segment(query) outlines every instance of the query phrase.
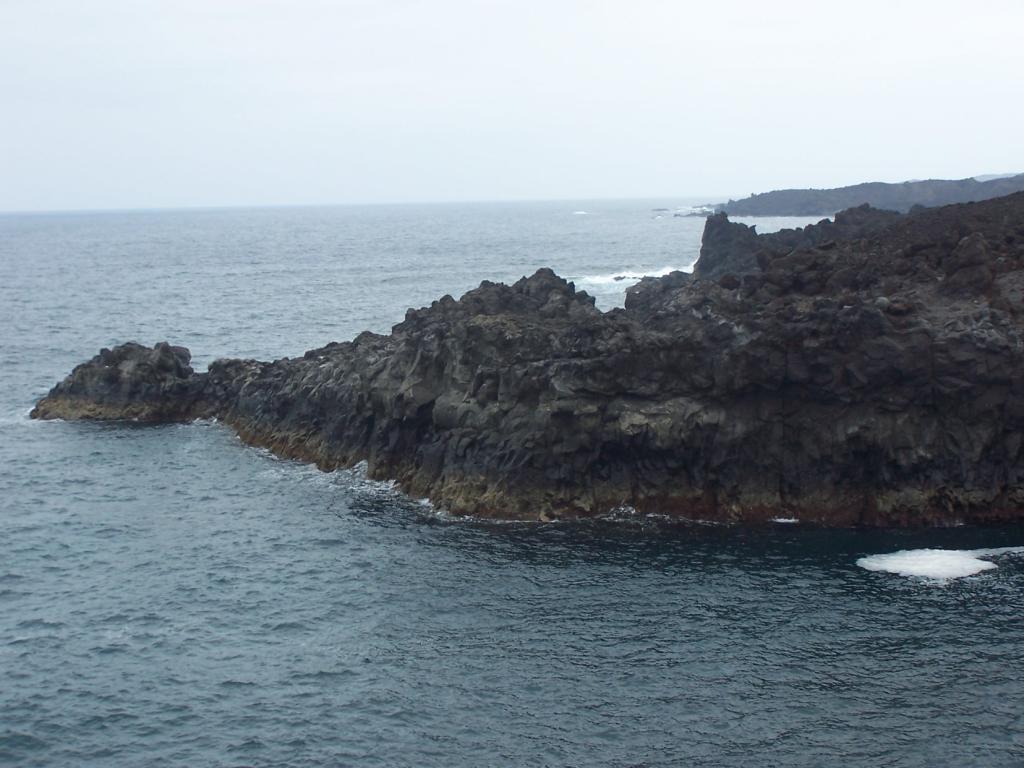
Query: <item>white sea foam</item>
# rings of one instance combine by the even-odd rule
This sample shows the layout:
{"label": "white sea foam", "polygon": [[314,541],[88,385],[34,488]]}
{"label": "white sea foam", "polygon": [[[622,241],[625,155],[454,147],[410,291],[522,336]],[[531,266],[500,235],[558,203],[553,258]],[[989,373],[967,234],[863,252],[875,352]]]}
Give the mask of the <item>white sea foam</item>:
{"label": "white sea foam", "polygon": [[17,425],[28,425],[35,426],[50,422],[64,421],[61,419],[50,419],[46,420],[40,419],[31,419],[30,415],[32,408],[20,408],[8,411],[0,415],[0,426]]}
{"label": "white sea foam", "polygon": [[676,209],[675,213],[686,216],[709,216],[715,213],[715,206],[709,205],[698,205],[696,206],[685,206]]}
{"label": "white sea foam", "polygon": [[776,518],[772,518],[771,522],[779,524],[795,524],[800,521],[796,518],[789,518],[780,517]]}
{"label": "white sea foam", "polygon": [[916,550],[904,550],[892,553],[868,556],[857,559],[857,565],[868,570],[893,573],[904,576],[943,580],[966,577],[997,568],[997,564],[985,558],[1024,553],[1024,547],[1004,547],[972,550],[920,549]]}
{"label": "white sea foam", "polygon": [[667,266],[654,270],[624,270],[614,273],[582,276],[575,280],[579,286],[607,286],[616,285],[624,288],[646,277],[663,277],[674,271],[687,271],[688,268],[673,266]]}

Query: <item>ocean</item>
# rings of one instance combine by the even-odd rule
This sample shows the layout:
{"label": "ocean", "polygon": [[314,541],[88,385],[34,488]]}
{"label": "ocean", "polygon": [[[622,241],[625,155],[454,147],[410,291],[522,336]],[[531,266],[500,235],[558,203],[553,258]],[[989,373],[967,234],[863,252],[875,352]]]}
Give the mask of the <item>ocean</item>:
{"label": "ocean", "polygon": [[[186,345],[200,370],[218,356],[276,358],[399,323],[406,309],[492,281],[512,281],[546,265],[594,295],[602,309],[620,305],[631,279],[693,265],[704,220],[671,216],[680,200],[644,200],[0,215],[0,766],[867,766],[1024,765],[1023,526],[909,531],[820,530],[789,521],[750,529],[640,520],[566,524],[522,524],[459,520],[353,470],[325,473],[244,445],[219,423],[159,426],[31,421],[26,415],[36,399],[99,348],[131,340]],[[801,219],[758,220],[759,231],[808,223]]]}

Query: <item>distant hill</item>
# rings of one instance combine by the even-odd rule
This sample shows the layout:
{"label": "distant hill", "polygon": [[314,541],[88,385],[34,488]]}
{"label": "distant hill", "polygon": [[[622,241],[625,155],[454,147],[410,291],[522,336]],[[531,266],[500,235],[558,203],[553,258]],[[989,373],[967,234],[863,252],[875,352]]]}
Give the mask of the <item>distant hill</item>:
{"label": "distant hill", "polygon": [[999,179],[1011,178],[1019,174],[1013,173],[1002,173],[1000,174],[986,174],[973,177],[976,181],[983,182]]}
{"label": "distant hill", "polygon": [[985,200],[1024,191],[1024,173],[1014,176],[993,178],[983,181],[972,178],[957,180],[930,180],[895,183],[872,182],[831,189],[791,189],[766,192],[715,206],[715,210],[736,216],[829,216],[839,211],[867,203],[876,208],[905,212],[917,205],[928,207]]}

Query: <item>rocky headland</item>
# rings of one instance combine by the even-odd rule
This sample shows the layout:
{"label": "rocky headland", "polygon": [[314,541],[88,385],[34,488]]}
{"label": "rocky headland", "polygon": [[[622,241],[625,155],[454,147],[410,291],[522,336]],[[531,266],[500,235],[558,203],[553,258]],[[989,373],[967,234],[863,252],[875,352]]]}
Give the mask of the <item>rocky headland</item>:
{"label": "rocky headland", "polygon": [[928,180],[897,183],[872,182],[831,189],[787,189],[755,194],[743,199],[730,201],[713,207],[715,211],[737,216],[830,216],[841,210],[866,204],[873,207],[906,213],[916,206],[931,207],[985,200],[1024,191],[1024,173],[1014,176],[989,178],[982,180],[971,178],[956,180]]}
{"label": "rocky headland", "polygon": [[214,417],[234,427],[245,441],[329,470],[366,461],[370,477],[395,479],[403,489],[458,514],[533,520],[601,516],[617,510],[704,520],[757,522],[781,516],[829,525],[899,526],[974,523],[1024,518],[1024,193],[1003,198],[900,215],[862,207],[812,227],[762,235],[721,215],[709,218],[695,272],[644,281],[630,292],[625,309],[600,312],[591,297],[546,269],[509,286],[485,282],[458,300],[446,296],[425,309],[411,310],[389,335],[369,334],[273,362],[221,359],[203,373],[192,370],[188,350],[163,343],[152,348],[126,343],[79,366],[36,405],[32,417],[170,422]]}

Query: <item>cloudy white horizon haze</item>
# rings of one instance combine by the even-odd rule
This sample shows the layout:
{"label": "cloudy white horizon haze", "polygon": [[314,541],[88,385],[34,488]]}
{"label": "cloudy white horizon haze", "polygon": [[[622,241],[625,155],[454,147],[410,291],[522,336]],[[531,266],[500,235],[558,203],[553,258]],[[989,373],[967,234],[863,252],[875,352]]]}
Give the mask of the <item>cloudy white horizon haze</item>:
{"label": "cloudy white horizon haze", "polygon": [[520,199],[735,196],[771,189],[1024,171],[1020,135],[1024,122],[1024,3],[1014,0],[945,1],[688,3],[647,0],[624,2],[413,0],[166,0],[0,0],[0,210],[33,210]]}

